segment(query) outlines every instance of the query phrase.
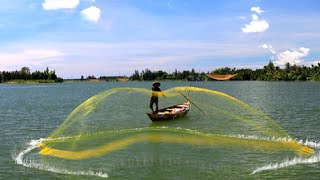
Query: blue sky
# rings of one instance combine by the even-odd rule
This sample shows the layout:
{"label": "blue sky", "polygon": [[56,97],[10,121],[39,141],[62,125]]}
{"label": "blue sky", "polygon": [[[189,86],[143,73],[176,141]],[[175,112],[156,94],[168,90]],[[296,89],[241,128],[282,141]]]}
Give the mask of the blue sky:
{"label": "blue sky", "polygon": [[27,65],[32,70],[43,70],[47,67],[56,70],[57,74],[65,78],[78,78],[82,75],[108,76],[119,75],[131,75],[136,69],[141,71],[146,68],[171,72],[175,69],[184,70],[211,71],[219,67],[254,68],[260,68],[271,60],[276,64],[280,66],[287,62],[302,65],[309,65],[320,61],[320,2],[316,0],[223,0],[219,1],[205,0],[79,0],[2,0],[3,4],[0,8],[0,70],[15,70]]}

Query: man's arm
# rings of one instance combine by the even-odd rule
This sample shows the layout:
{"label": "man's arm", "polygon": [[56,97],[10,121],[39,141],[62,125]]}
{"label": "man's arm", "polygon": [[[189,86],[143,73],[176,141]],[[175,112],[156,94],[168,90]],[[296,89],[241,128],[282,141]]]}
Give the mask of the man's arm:
{"label": "man's arm", "polygon": [[161,95],[166,98],[166,97],[163,91],[161,91]]}

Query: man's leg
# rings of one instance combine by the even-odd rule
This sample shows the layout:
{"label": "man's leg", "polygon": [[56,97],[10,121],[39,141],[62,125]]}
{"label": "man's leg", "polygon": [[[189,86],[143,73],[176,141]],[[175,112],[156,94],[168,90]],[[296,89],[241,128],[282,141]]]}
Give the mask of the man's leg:
{"label": "man's leg", "polygon": [[151,100],[150,101],[150,106],[149,104],[150,109],[154,112],[153,107],[154,102]]}
{"label": "man's leg", "polygon": [[156,114],[158,111],[158,99],[155,100],[156,110]]}

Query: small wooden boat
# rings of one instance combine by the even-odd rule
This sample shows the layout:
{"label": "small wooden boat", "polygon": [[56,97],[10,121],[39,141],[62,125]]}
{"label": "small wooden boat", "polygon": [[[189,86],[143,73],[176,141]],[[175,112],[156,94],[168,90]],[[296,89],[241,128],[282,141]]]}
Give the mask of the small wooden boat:
{"label": "small wooden boat", "polygon": [[175,105],[161,109],[156,113],[151,112],[147,113],[147,114],[152,121],[157,121],[172,120],[183,117],[184,116],[189,112],[190,108],[191,101],[187,101],[186,103],[180,104]]}

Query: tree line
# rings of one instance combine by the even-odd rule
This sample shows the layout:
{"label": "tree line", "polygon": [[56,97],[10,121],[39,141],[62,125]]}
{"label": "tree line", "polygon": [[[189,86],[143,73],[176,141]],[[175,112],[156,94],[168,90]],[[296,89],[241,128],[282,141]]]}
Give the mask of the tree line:
{"label": "tree line", "polygon": [[199,80],[197,81],[203,80],[207,80],[208,78],[204,72],[195,72],[195,70],[193,68],[191,71],[187,70],[185,70],[181,72],[176,70],[172,73],[171,74],[161,70],[159,71],[152,71],[148,69],[144,70],[143,69],[141,73],[140,74],[138,70],[135,70],[134,74],[129,77],[130,80],[139,80],[144,81],[144,80],[148,81],[155,80],[195,80],[193,81]]}
{"label": "tree line", "polygon": [[205,72],[195,72],[194,68],[191,71],[185,70],[181,72],[176,70],[172,73],[168,73],[164,71],[152,71],[148,69],[144,70],[140,73],[137,69],[129,78],[131,80],[182,80],[199,81],[210,80],[206,74],[219,74],[223,75],[228,74],[238,74],[230,80],[250,80],[273,81],[320,81],[320,63],[313,65],[309,67],[303,65],[301,66],[295,64],[293,65],[287,62],[283,68],[274,65],[272,61],[271,61],[262,68],[253,70],[251,69],[238,69],[234,68],[232,69],[228,67],[222,68],[217,69],[211,72],[203,73]]}
{"label": "tree line", "polygon": [[[138,81],[168,80],[179,80],[200,81],[211,80],[206,74],[219,74],[223,75],[228,74],[238,74],[230,80],[250,80],[273,81],[320,81],[320,62],[315,65],[308,66],[291,65],[290,63],[286,63],[283,67],[275,66],[271,61],[262,68],[253,70],[251,69],[239,69],[226,67],[217,69],[213,71],[209,72],[196,72],[193,68],[191,71],[187,70],[181,71],[176,70],[171,73],[166,72],[161,70],[157,71],[153,71],[146,69],[140,72],[136,69],[134,72],[129,78],[129,80]],[[0,71],[0,83],[4,83],[16,80],[28,81],[49,82],[63,82],[62,78],[57,77],[56,73],[48,68],[43,72],[38,70],[33,72],[30,71],[30,68],[26,67],[22,67],[20,70],[12,71]],[[110,77],[102,76],[98,79],[109,81],[119,78],[120,77]],[[97,79],[93,76],[89,76],[85,79]],[[83,75],[80,80],[84,80]]]}
{"label": "tree line", "polygon": [[23,67],[19,70],[13,71],[0,71],[0,83],[4,83],[17,80],[27,81],[31,81],[46,82],[63,82],[63,79],[58,77],[57,76],[55,72],[56,71],[50,71],[48,67],[43,72],[38,70],[33,72],[31,72],[29,67]]}

